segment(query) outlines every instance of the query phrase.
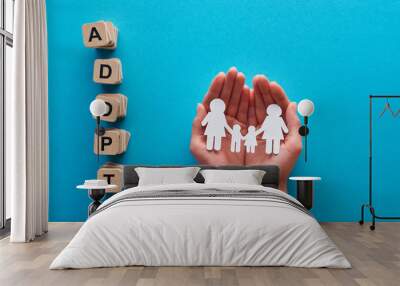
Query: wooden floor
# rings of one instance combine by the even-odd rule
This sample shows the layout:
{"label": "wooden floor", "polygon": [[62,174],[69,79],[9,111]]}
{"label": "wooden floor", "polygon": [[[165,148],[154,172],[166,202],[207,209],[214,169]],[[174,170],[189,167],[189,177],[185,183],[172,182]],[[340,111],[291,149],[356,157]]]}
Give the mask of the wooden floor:
{"label": "wooden floor", "polygon": [[229,286],[240,285],[258,286],[265,285],[366,285],[381,285],[385,286],[400,285],[400,223],[379,223],[375,232],[371,232],[366,225],[362,227],[355,223],[337,223],[323,224],[324,228],[354,266],[350,270],[290,268],[286,267],[134,267],[91,269],[85,270],[48,270],[49,264],[79,229],[81,223],[50,223],[49,234],[30,244],[10,244],[7,238],[0,241],[0,286],[7,286],[27,285],[31,286],[40,285],[68,286],[83,285],[138,285],[142,286],[159,285],[175,286],[184,285],[225,285]]}

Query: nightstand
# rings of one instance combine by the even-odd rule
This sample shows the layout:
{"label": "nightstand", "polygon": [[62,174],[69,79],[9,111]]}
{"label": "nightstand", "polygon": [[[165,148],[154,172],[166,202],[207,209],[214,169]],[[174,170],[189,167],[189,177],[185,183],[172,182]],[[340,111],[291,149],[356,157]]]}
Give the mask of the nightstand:
{"label": "nightstand", "polygon": [[85,180],[85,183],[76,187],[78,189],[84,189],[88,190],[88,194],[89,196],[93,201],[88,207],[88,216],[89,216],[94,212],[95,212],[100,205],[101,205],[101,201],[100,200],[105,196],[106,190],[107,189],[116,187],[116,185],[109,185],[106,180]]}
{"label": "nightstand", "polygon": [[313,187],[314,181],[319,181],[322,179],[319,177],[302,177],[298,176],[300,177],[290,177],[289,180],[296,181],[297,183],[297,200],[301,202],[308,210],[312,209],[313,205]]}

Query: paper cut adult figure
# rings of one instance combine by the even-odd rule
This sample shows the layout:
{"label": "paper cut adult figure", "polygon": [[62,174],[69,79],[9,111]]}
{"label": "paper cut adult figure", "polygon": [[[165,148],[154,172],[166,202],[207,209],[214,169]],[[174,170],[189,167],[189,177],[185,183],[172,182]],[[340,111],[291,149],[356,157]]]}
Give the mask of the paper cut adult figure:
{"label": "paper cut adult figure", "polygon": [[248,131],[248,132],[244,137],[245,142],[244,144],[246,147],[246,152],[249,153],[255,153],[255,149],[257,145],[256,132],[256,130],[254,126],[249,126]]}
{"label": "paper cut adult figure", "polygon": [[228,124],[224,113],[225,109],[225,104],[223,100],[216,98],[211,101],[210,106],[210,112],[206,116],[201,123],[203,127],[207,125],[204,135],[208,136],[206,144],[207,150],[214,150],[218,151],[221,150],[221,145],[222,137],[226,137],[225,128],[230,134],[234,133]]}
{"label": "paper cut adult figure", "polygon": [[236,125],[233,125],[231,136],[231,152],[235,152],[239,153],[240,151],[241,146],[241,142],[243,139],[243,137],[240,131],[241,129],[240,125],[238,124],[234,124]]}
{"label": "paper cut adult figure", "polygon": [[262,125],[258,131],[257,129],[256,135],[263,133],[262,139],[266,139],[266,148],[265,152],[268,154],[274,153],[275,155],[279,154],[280,150],[280,141],[284,139],[283,132],[287,134],[289,131],[282,117],[282,110],[280,106],[276,104],[272,104],[267,107],[266,111],[267,115]]}

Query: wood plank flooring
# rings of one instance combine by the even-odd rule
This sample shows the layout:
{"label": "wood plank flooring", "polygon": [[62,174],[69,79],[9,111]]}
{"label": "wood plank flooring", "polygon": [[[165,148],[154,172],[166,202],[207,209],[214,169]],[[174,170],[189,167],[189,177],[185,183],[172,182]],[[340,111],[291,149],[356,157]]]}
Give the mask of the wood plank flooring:
{"label": "wood plank flooring", "polygon": [[229,286],[300,285],[344,285],[348,286],[355,285],[368,286],[372,285],[383,286],[400,285],[400,223],[378,223],[375,233],[368,230],[368,225],[360,226],[356,223],[335,223],[323,224],[324,229],[352,263],[353,268],[348,270],[332,269],[311,269],[280,267],[134,267],[91,269],[85,270],[62,270],[52,271],[48,270],[48,266],[57,254],[63,249],[80,227],[81,223],[50,223],[48,234],[32,243],[26,244],[10,244],[8,238],[0,241],[0,286],[37,285],[71,286],[78,285],[106,285],[167,286],[196,285],[203,286],[224,285]]}

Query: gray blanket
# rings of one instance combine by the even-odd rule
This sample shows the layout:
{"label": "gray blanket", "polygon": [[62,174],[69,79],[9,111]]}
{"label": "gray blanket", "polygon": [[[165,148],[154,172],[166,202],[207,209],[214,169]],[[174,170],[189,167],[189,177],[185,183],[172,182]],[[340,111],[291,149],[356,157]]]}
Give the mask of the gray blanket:
{"label": "gray blanket", "polygon": [[104,211],[113,206],[129,201],[135,201],[159,199],[163,199],[186,200],[195,198],[198,199],[205,199],[209,200],[214,198],[218,199],[222,198],[237,199],[252,199],[268,201],[289,205],[306,214],[311,215],[309,211],[304,206],[298,202],[285,196],[265,191],[255,190],[223,191],[210,188],[211,189],[199,190],[171,190],[155,191],[133,192],[122,195],[117,199],[108,203],[107,202],[91,215],[92,216]]}

